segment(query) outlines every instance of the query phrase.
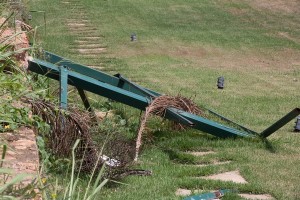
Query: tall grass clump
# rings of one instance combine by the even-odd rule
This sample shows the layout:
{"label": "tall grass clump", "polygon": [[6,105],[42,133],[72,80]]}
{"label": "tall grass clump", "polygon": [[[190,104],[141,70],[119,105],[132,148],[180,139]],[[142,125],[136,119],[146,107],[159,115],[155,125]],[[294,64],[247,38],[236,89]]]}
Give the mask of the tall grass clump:
{"label": "tall grass clump", "polygon": [[[46,178],[40,178],[40,188],[42,188],[42,195],[43,199],[50,199],[55,200],[53,199],[70,200],[93,200],[99,193],[103,187],[110,179],[104,177],[105,165],[103,165],[99,171],[96,164],[91,174],[86,177],[82,171],[81,173],[82,161],[84,158],[81,159],[79,170],[78,167],[78,159],[76,151],[80,144],[80,140],[76,140],[76,141],[72,148],[72,157],[70,163],[70,170],[65,170],[65,173],[61,175],[59,174],[55,175],[54,173],[50,178],[49,182]],[[97,158],[98,162],[100,161],[100,153]],[[62,175],[66,177],[62,178]],[[81,183],[87,183],[87,185]]]}

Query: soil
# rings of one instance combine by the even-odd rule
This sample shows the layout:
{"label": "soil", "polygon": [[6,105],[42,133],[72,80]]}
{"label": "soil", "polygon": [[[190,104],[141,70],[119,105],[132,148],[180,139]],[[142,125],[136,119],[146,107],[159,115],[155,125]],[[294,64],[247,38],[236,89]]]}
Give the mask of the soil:
{"label": "soil", "polygon": [[[33,178],[37,176],[39,169],[39,159],[38,150],[36,142],[36,137],[33,130],[26,127],[22,127],[15,131],[16,132],[11,132],[1,133],[1,137],[7,142],[7,150],[3,164],[3,168],[7,168],[13,170],[14,175],[19,174],[23,174],[23,173],[31,175],[21,183],[25,185],[31,182]],[[3,151],[3,147],[1,145],[1,155]]]}
{"label": "soil", "polygon": [[265,0],[246,0],[252,7],[260,10],[265,9],[263,10],[268,10],[276,12],[283,12],[291,14],[296,13],[300,13],[300,1],[298,0],[271,0],[273,1]]}

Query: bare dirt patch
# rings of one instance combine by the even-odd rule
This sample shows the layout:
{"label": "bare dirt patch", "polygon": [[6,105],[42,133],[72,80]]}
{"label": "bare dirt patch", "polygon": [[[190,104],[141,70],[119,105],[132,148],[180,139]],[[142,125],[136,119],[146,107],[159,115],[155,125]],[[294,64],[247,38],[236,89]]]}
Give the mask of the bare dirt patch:
{"label": "bare dirt patch", "polygon": [[[5,157],[3,165],[4,168],[12,169],[16,175],[17,174],[25,173],[31,175],[31,177],[27,179],[22,182],[23,184],[27,184],[31,182],[34,177],[38,174],[39,164],[39,160],[38,151],[36,143],[36,138],[33,130],[25,127],[21,127],[15,133],[8,132],[1,134],[8,144],[8,150]],[[3,150],[1,148],[1,153]]]}
{"label": "bare dirt patch", "polygon": [[240,175],[239,171],[229,171],[231,172],[227,172],[213,175],[209,176],[201,177],[200,178],[211,180],[217,180],[226,181],[230,181],[236,183],[247,183],[247,181]]}
{"label": "bare dirt patch", "polygon": [[118,49],[117,56],[122,57],[127,57],[149,55],[163,55],[179,59],[184,59],[188,61],[188,65],[198,68],[209,67],[207,68],[240,70],[253,72],[254,70],[263,71],[275,70],[280,69],[281,71],[292,70],[300,64],[300,51],[298,50],[285,48],[278,50],[259,50],[241,49],[237,50],[233,49],[224,49],[216,47],[206,46],[192,46],[184,48],[180,45],[169,48],[167,44],[166,47],[141,48],[137,49],[126,47],[122,47]]}
{"label": "bare dirt patch", "polygon": [[278,35],[281,37],[285,38],[294,42],[300,44],[300,39],[296,38],[295,38],[288,34],[290,33],[286,32],[278,32]]}
{"label": "bare dirt patch", "polygon": [[271,0],[273,1],[265,0],[246,0],[246,1],[250,6],[259,10],[267,10],[277,12],[283,12],[291,14],[296,13],[300,13],[300,1],[298,0]]}

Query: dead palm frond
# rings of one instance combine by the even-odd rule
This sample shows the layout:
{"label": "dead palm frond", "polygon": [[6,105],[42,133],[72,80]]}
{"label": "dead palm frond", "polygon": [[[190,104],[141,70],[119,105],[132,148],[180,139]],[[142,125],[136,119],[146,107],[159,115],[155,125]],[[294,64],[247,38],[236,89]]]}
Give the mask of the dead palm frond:
{"label": "dead palm frond", "polygon": [[[142,134],[144,130],[146,127],[146,123],[150,115],[157,115],[163,117],[164,117],[166,112],[167,108],[174,108],[198,115],[204,115],[203,111],[190,99],[179,95],[174,97],[172,96],[163,95],[158,97],[157,97],[152,100],[151,104],[147,107],[145,112],[141,119],[136,142],[136,148],[135,161],[137,160],[140,147],[142,143]],[[183,125],[177,123],[178,127],[183,127]]]}

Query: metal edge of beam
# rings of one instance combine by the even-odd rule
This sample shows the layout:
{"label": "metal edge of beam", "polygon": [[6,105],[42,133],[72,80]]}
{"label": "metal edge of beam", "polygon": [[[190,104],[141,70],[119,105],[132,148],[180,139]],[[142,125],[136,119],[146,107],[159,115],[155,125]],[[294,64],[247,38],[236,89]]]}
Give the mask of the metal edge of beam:
{"label": "metal edge of beam", "polygon": [[[83,75],[81,75],[75,72],[69,71],[68,76],[68,84],[75,86],[87,91],[118,101],[125,104],[139,109],[144,110],[147,105],[149,104],[149,100],[147,98],[111,85],[102,82]],[[35,72],[39,74],[45,75],[53,79],[59,80],[59,67],[51,63],[43,61],[36,59],[31,60],[33,61],[29,61],[29,70]]]}
{"label": "metal edge of beam", "polygon": [[255,135],[226,126],[221,124],[202,117],[174,108],[172,109],[176,110],[178,114],[189,120],[195,124],[193,125],[195,126],[191,127],[202,131],[222,138],[231,137],[241,136],[244,137],[256,137]]}
{"label": "metal edge of beam", "polygon": [[[71,70],[83,75],[90,77],[102,82],[107,83],[114,86],[119,87],[130,92],[136,93],[136,94],[147,97],[143,92],[130,84],[126,82],[123,84],[121,84],[122,80],[118,77],[114,76],[112,76],[101,71],[96,70],[80,64],[76,63],[72,61],[59,56],[50,52],[44,51],[45,56],[46,60],[51,63],[60,66],[66,66]],[[143,89],[144,90],[146,90],[153,94],[157,94],[157,93],[148,89],[144,88],[141,86],[139,87]]]}
{"label": "metal edge of beam", "polygon": [[300,108],[295,108],[283,117],[277,121],[269,127],[262,132],[261,131],[260,135],[262,138],[266,138],[282,127],[295,118],[299,115],[300,115]]}
{"label": "metal edge of beam", "polygon": [[231,123],[238,127],[244,131],[254,135],[259,136],[259,134],[258,133],[243,126],[227,118],[216,112],[212,110],[207,108],[208,112],[214,115],[215,116],[220,118],[220,119],[229,123]]}

